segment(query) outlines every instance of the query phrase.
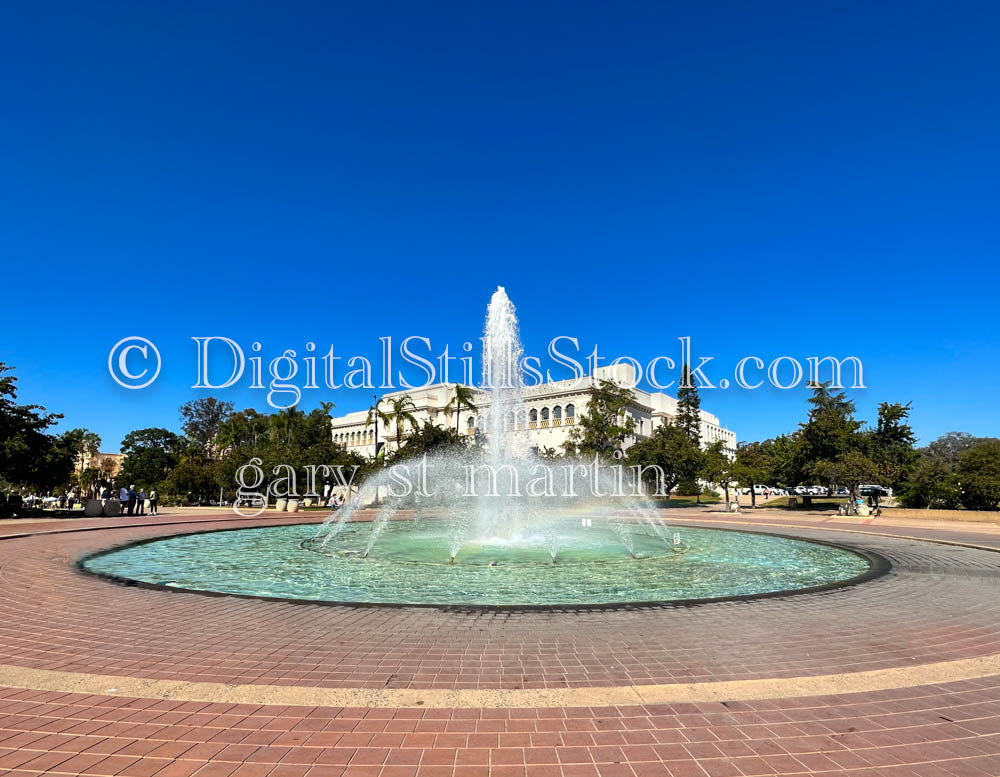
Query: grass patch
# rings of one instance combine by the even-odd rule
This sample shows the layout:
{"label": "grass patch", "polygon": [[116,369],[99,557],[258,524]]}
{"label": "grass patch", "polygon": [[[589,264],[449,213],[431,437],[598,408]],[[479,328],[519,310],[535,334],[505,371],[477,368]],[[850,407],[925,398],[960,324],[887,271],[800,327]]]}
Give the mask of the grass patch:
{"label": "grass patch", "polygon": [[710,504],[717,504],[725,500],[718,497],[706,495],[702,495],[699,502],[697,496],[672,496],[668,499],[662,498],[654,499],[653,502],[659,507],[683,507]]}

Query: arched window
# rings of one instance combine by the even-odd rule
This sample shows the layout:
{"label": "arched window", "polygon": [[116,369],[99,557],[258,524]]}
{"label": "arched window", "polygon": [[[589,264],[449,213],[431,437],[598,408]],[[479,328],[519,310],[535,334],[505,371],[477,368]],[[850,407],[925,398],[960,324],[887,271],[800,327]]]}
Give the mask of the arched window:
{"label": "arched window", "polygon": [[469,434],[473,434],[475,429],[476,422],[475,418],[470,416],[467,420],[467,431]]}
{"label": "arched window", "polygon": [[554,420],[560,420],[562,417],[562,410],[561,406],[556,405],[553,409],[552,414]]}
{"label": "arched window", "polygon": [[538,411],[535,409],[531,409],[529,412],[529,422],[537,422],[538,418]]}
{"label": "arched window", "polygon": [[568,404],[565,410],[566,418],[571,419],[575,418],[575,406],[572,404]]}

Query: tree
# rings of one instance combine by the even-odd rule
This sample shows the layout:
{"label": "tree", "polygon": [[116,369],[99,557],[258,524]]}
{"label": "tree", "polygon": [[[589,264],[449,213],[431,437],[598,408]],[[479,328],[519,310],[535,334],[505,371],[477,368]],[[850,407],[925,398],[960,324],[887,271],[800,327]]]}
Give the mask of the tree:
{"label": "tree", "polygon": [[931,508],[956,509],[960,503],[960,495],[954,469],[941,458],[923,455],[900,488],[899,497],[902,507],[922,509]]}
{"label": "tree", "polygon": [[419,428],[419,422],[414,413],[416,407],[409,394],[404,395],[386,400],[390,406],[388,412],[383,414],[385,423],[395,423],[396,451],[400,450],[404,424],[410,426],[412,430]]}
{"label": "tree", "polygon": [[609,380],[601,380],[596,385],[592,385],[586,410],[572,430],[564,447],[567,453],[577,453],[584,456],[600,455],[605,456],[613,451],[622,447],[625,439],[634,433],[635,425],[634,419],[627,411],[634,402],[634,395],[631,389],[621,387]]}
{"label": "tree", "polygon": [[962,454],[967,450],[982,442],[998,440],[997,438],[983,437],[976,437],[966,432],[950,432],[936,439],[919,451],[921,455],[941,462],[949,468],[953,470],[958,464]]}
{"label": "tree", "polygon": [[397,453],[398,458],[413,458],[434,452],[439,453],[453,452],[458,453],[467,451],[469,447],[467,438],[461,436],[458,430],[435,425],[426,420],[423,426],[413,431],[407,438],[405,444]]}
{"label": "tree", "polygon": [[167,429],[159,428],[148,428],[130,432],[121,443],[121,449],[125,456],[117,482],[125,486],[138,485],[148,489],[160,485],[177,464],[183,451],[185,440]]}
{"label": "tree", "polygon": [[68,481],[73,468],[76,452],[71,446],[79,441],[74,435],[57,437],[46,432],[63,416],[46,412],[44,407],[37,405],[21,405],[17,403],[17,377],[8,374],[13,369],[0,361],[0,478],[10,483],[36,487],[45,490]]}
{"label": "tree", "polygon": [[859,448],[864,444],[859,432],[862,423],[854,419],[855,404],[846,398],[844,392],[830,392],[826,383],[812,385],[813,394],[808,400],[810,407],[807,422],[801,425],[797,433],[796,460],[793,468],[796,482],[803,482],[811,478],[821,479],[833,471],[833,464],[840,455]]}
{"label": "tree", "polygon": [[962,506],[972,510],[996,510],[1000,504],[1000,441],[988,440],[979,443],[962,453],[956,471],[956,475]]}
{"label": "tree", "polygon": [[747,442],[738,446],[732,468],[731,473],[741,487],[748,488],[751,496],[751,506],[756,508],[756,495],[753,486],[765,484],[773,479],[774,467],[774,442],[769,440],[762,442]]}
{"label": "tree", "polygon": [[709,445],[702,455],[702,467],[700,475],[706,481],[723,487],[725,494],[726,511],[730,509],[730,496],[729,491],[733,478],[733,462],[727,453],[724,441],[718,440]]}
{"label": "tree", "polygon": [[[376,447],[378,444],[378,425],[381,421],[384,430],[388,430],[389,425],[391,420],[388,414],[381,410],[380,406],[382,401],[382,398],[375,398],[373,405],[368,408],[364,428],[374,427]],[[375,457],[379,457],[379,452],[376,448]]]}
{"label": "tree", "polygon": [[302,422],[305,417],[305,413],[293,407],[290,407],[270,416],[269,423],[272,438],[290,444],[297,431],[302,425]]}
{"label": "tree", "polygon": [[261,414],[252,408],[248,408],[230,415],[221,425],[216,441],[220,454],[224,454],[227,450],[248,444],[255,443],[263,436],[267,435],[269,428],[269,416]]}
{"label": "tree", "polygon": [[[673,424],[661,424],[646,439],[638,441],[627,450],[627,460],[630,466],[655,467],[659,469],[642,470],[642,476],[645,484],[669,499],[670,493],[678,483],[682,474],[690,470],[691,462],[700,456],[700,452],[683,429]],[[656,478],[660,478],[660,482],[656,483]]]}
{"label": "tree", "polygon": [[911,403],[904,404],[883,402],[879,404],[877,425],[867,438],[871,458],[875,463],[877,468],[876,483],[898,489],[915,465],[919,456],[915,448],[916,438],[908,421]]}
{"label": "tree", "polygon": [[216,463],[210,460],[199,457],[190,457],[184,456],[160,484],[160,488],[164,496],[172,496],[179,500],[186,501],[190,499],[199,504],[210,500],[216,493]]}
{"label": "tree", "polygon": [[[238,487],[237,472],[241,466],[249,464],[253,457],[261,459],[260,467],[264,474],[264,480],[258,490],[265,494],[269,485],[288,473],[283,469],[277,474],[273,471],[280,465],[290,467],[295,473],[297,493],[304,497],[313,479],[308,466],[316,466],[316,496],[322,495],[322,483],[325,476],[320,468],[323,464],[331,468],[341,464],[346,470],[346,477],[350,477],[353,465],[362,466],[365,462],[356,453],[336,444],[329,437],[307,446],[303,445],[298,436],[290,443],[265,434],[230,449],[224,458],[214,465],[215,486],[233,494]],[[354,481],[355,488],[360,483],[360,474]]]}
{"label": "tree", "polygon": [[213,397],[206,397],[186,402],[179,409],[182,420],[182,429],[185,435],[200,446],[204,454],[210,458],[216,458],[216,439],[224,423],[233,412],[233,402],[221,401]]}
{"label": "tree", "polygon": [[101,484],[104,480],[104,473],[96,467],[90,467],[88,466],[78,472],[75,477],[76,483],[80,488],[83,495],[92,498],[96,498]]}
{"label": "tree", "polygon": [[700,447],[701,437],[700,396],[692,378],[689,365],[685,364],[682,369],[682,376],[677,392],[677,415],[675,421],[676,425],[682,429],[694,443]]}
{"label": "tree", "polygon": [[824,460],[816,464],[815,471],[817,475],[832,486],[844,486],[849,490],[850,496],[848,508],[850,514],[856,513],[857,490],[859,485],[874,480],[878,473],[877,464],[863,452],[855,449],[839,454],[834,460]]}
{"label": "tree", "polygon": [[97,433],[84,429],[80,429],[81,435],[81,452],[87,460],[87,462],[99,453],[102,439]]}
{"label": "tree", "polygon": [[[701,449],[701,433],[700,398],[688,364],[682,366],[682,374],[677,393],[677,414],[674,423],[685,432],[697,449]],[[697,478],[703,463],[700,456],[690,458],[687,471],[681,473],[678,488],[681,493],[697,495],[699,503],[701,488]]]}
{"label": "tree", "polygon": [[473,401],[477,397],[472,389],[460,383],[455,383],[455,394],[444,407],[445,413],[450,416],[453,407],[456,415],[456,432],[460,433],[460,413],[463,406],[473,412],[477,409]]}

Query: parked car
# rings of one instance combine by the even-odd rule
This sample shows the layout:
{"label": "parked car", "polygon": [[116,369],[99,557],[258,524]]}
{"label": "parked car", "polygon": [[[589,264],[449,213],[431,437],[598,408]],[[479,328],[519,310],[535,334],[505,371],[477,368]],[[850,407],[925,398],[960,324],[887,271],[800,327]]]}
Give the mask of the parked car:
{"label": "parked car", "polygon": [[860,485],[858,491],[861,496],[877,496],[881,498],[892,496],[892,491],[890,488],[875,484]]}

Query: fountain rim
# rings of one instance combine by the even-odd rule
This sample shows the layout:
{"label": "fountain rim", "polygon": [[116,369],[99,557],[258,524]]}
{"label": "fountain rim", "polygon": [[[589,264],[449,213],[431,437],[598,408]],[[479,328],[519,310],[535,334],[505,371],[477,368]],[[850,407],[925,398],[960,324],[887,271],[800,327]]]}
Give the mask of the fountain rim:
{"label": "fountain rim", "polygon": [[892,568],[892,563],[879,553],[841,543],[774,532],[710,527],[691,527],[711,531],[739,533],[779,538],[829,547],[852,553],[868,561],[869,569],[851,578],[801,588],[714,597],[642,601],[585,603],[513,604],[373,602],[328,600],[275,596],[197,589],[151,582],[91,569],[86,566],[88,561],[123,550],[173,538],[229,532],[258,530],[288,526],[315,526],[309,522],[298,523],[206,529],[144,538],[112,545],[78,557],[73,565],[77,572],[112,583],[141,589],[272,602],[333,607],[374,608],[413,608],[472,613],[489,612],[557,612],[635,610],[690,608],[710,604],[744,602],[826,592],[859,585],[886,575]]}

